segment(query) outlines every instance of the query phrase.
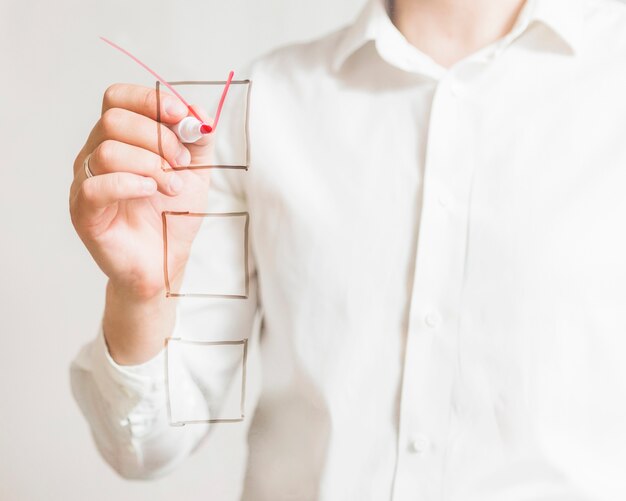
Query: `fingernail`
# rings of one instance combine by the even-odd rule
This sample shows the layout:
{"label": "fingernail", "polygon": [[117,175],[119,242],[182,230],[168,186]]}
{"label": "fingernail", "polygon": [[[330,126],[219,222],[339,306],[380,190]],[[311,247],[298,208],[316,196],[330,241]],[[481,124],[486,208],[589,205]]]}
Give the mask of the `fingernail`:
{"label": "fingernail", "polygon": [[181,145],[179,149],[178,153],[175,159],[177,166],[188,166],[190,163],[191,159],[191,155],[188,149]]}
{"label": "fingernail", "polygon": [[168,115],[175,116],[187,115],[187,108],[184,104],[179,101],[174,99],[170,99],[166,104],[165,110]]}
{"label": "fingernail", "polygon": [[153,192],[156,186],[155,181],[151,178],[143,178],[141,182],[143,191],[147,193],[149,193]]}
{"label": "fingernail", "polygon": [[181,178],[176,174],[172,173],[170,176],[169,184],[169,188],[171,192],[176,193],[180,192],[183,186],[183,182]]}

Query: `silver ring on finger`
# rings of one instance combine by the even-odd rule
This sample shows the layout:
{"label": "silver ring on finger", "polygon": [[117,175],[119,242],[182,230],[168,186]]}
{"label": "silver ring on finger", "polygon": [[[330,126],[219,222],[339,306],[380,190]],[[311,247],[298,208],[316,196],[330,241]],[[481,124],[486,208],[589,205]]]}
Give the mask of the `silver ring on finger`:
{"label": "silver ring on finger", "polygon": [[83,164],[84,171],[86,175],[87,179],[88,178],[94,177],[94,175],[90,169],[89,165],[89,161],[92,154],[88,154],[86,158],[84,159]]}

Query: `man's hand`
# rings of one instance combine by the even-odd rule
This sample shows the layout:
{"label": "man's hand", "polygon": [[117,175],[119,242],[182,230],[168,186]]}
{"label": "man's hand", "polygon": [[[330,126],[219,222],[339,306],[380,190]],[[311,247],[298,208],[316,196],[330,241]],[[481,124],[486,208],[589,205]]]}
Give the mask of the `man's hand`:
{"label": "man's hand", "polygon": [[[157,96],[154,89],[134,85],[116,84],[108,88],[104,95],[101,118],[96,124],[74,163],[74,178],[70,191],[70,212],[75,229],[97,263],[109,279],[104,327],[111,354],[122,363],[137,363],[152,357],[162,346],[163,338],[171,334],[165,329],[154,329],[156,333],[142,332],[160,318],[165,325],[169,325],[161,315],[173,320],[172,307],[164,302],[162,210],[203,211],[206,204],[209,180],[206,170],[171,170],[192,164],[210,163],[212,151],[211,136],[207,135],[195,144],[183,145],[169,128],[156,122]],[[178,228],[179,233],[173,236],[169,267],[174,279],[182,274],[192,242],[199,227],[198,223]],[[188,115],[188,108],[173,95],[160,93],[161,123],[173,125]],[[88,155],[91,178],[87,177],[83,164]],[[159,127],[163,157],[159,155],[158,141]]]}

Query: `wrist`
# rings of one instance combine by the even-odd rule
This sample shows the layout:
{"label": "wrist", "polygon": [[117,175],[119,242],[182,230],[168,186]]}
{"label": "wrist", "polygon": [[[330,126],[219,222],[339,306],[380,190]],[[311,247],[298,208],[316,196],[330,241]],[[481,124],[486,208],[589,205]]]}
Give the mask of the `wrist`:
{"label": "wrist", "polygon": [[142,363],[154,357],[163,349],[166,338],[170,336],[173,330],[175,319],[175,300],[167,299],[163,293],[149,297],[138,296],[124,288],[117,287],[113,282],[109,281],[106,292],[106,302],[103,323],[103,331],[111,357],[120,365],[134,365]]}
{"label": "wrist", "polygon": [[107,300],[110,298],[119,300],[127,303],[140,305],[157,304],[161,299],[165,298],[166,294],[164,283],[162,279],[153,283],[149,280],[117,280],[109,277],[106,288]]}

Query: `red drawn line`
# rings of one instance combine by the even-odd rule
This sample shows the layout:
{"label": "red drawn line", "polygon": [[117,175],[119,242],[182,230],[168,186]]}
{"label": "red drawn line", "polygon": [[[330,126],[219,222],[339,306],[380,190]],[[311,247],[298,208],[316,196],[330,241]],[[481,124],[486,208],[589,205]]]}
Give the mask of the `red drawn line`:
{"label": "red drawn line", "polygon": [[220,99],[213,124],[213,130],[216,129],[225,99],[235,72],[231,70],[229,74],[223,91]]}
{"label": "red drawn line", "polygon": [[197,119],[204,124],[204,122],[202,119],[179,93],[163,78],[153,70],[140,60],[129,52],[111,41],[101,36],[100,39],[114,48],[120,51],[129,57],[149,72],[171,91],[175,96],[179,98],[182,102],[188,109],[191,114]]}

